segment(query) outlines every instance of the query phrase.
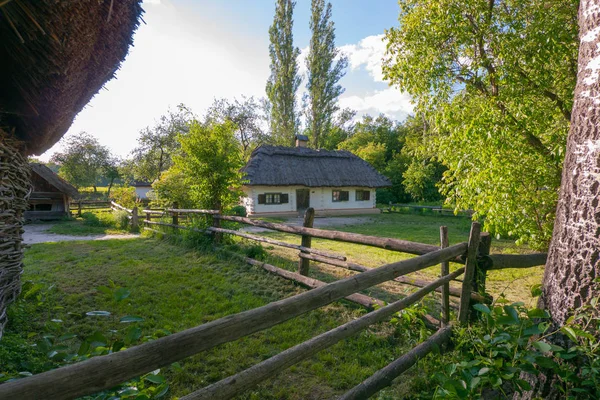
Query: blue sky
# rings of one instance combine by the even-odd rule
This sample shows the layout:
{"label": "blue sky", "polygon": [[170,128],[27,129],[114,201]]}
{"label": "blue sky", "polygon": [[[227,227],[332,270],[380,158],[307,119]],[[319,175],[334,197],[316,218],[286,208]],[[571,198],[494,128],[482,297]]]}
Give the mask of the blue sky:
{"label": "blue sky", "polygon": [[[245,96],[263,97],[265,84],[269,74],[268,31],[274,12],[274,0],[146,0],[144,4],[146,24],[140,27],[134,38],[134,46],[115,78],[104,87],[77,117],[67,135],[75,135],[83,130],[95,136],[115,153],[125,158],[135,146],[138,132],[146,126],[151,126],[159,116],[180,103],[187,104],[197,115],[202,115],[215,98],[231,98]],[[382,40],[385,29],[397,25],[398,6],[395,0],[333,0],[333,17],[336,27],[336,45],[349,57],[350,65],[347,73],[340,83],[347,89],[340,99],[340,106],[356,109],[359,113],[377,114],[382,112],[401,121],[411,110],[410,98],[384,82],[381,73],[381,59],[386,45]],[[310,13],[310,0],[297,0],[294,16],[294,37],[296,46],[305,52],[309,44],[310,32],[308,24]],[[60,142],[41,158],[46,159],[62,147]],[[305,65],[301,60],[301,73]]]}

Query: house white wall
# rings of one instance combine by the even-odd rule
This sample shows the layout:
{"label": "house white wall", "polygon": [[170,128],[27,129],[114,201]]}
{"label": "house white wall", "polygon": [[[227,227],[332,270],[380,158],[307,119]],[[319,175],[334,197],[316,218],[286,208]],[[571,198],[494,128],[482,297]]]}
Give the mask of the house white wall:
{"label": "house white wall", "polygon": [[[275,214],[297,213],[296,192],[297,189],[308,189],[310,192],[310,207],[314,207],[315,211],[342,210],[351,211],[356,210],[357,213],[369,211],[376,208],[376,190],[372,188],[352,187],[345,187],[337,188],[325,187],[309,188],[301,186],[245,186],[243,189],[247,197],[241,198],[241,203],[246,209],[248,215]],[[289,202],[285,204],[258,204],[258,194],[277,193],[288,194]],[[334,202],[332,192],[339,190],[349,192],[348,201]],[[370,190],[370,199],[366,201],[356,201],[356,190]]]}
{"label": "house white wall", "polygon": [[137,198],[143,200],[148,199],[148,194],[152,189],[152,187],[150,186],[142,186],[138,187],[135,187],[135,193]]}

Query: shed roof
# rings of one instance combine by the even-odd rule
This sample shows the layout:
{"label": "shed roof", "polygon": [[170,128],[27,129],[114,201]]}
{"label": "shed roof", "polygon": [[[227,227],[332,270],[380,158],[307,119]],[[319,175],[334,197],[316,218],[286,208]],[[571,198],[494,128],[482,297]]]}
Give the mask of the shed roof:
{"label": "shed roof", "polygon": [[287,147],[262,145],[253,151],[249,161],[242,170],[248,185],[283,186],[295,185],[311,187],[342,187],[353,186],[374,188],[391,186],[389,179],[380,174],[368,163],[350,152],[341,150],[336,151],[318,150],[302,147]]}
{"label": "shed roof", "polygon": [[79,194],[78,190],[66,181],[60,177],[48,167],[42,164],[38,163],[30,163],[30,166],[33,172],[39,176],[61,192],[66,194],[72,197],[77,197]]}
{"label": "shed roof", "polygon": [[115,73],[132,43],[132,36],[139,24],[142,12],[141,0],[88,0],[68,1],[46,0],[25,1],[19,0],[0,1],[0,85],[0,126],[21,142],[21,149],[24,154],[40,154],[58,141],[68,129],[77,114]]}

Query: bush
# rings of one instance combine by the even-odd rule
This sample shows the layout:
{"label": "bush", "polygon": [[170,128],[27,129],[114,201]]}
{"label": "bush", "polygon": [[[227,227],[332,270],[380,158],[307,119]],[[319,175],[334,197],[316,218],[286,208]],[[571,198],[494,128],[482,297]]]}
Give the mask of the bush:
{"label": "bush", "polygon": [[233,215],[236,216],[245,217],[247,216],[246,212],[246,208],[243,206],[239,205],[231,208],[229,212],[227,214]]}
{"label": "bush", "polygon": [[136,206],[137,197],[135,192],[135,188],[131,186],[119,186],[114,188],[111,192],[111,199],[115,202],[126,208],[132,208]]}
{"label": "bush", "polygon": [[114,226],[119,229],[124,230],[128,229],[130,223],[129,218],[129,214],[127,211],[123,210],[115,210],[112,214]]}

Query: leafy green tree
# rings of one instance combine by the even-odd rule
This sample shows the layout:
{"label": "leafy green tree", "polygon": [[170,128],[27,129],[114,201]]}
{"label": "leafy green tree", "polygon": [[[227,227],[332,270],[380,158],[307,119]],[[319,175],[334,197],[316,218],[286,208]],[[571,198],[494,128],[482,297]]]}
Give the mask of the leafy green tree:
{"label": "leafy green tree", "polygon": [[539,247],[547,245],[552,229],[566,136],[569,125],[577,63],[577,1],[552,2],[521,0],[502,2],[474,0],[400,0],[399,27],[387,31],[388,49],[384,65],[384,75],[389,81],[410,94],[417,103],[416,111],[430,121],[422,145],[424,158],[433,157],[441,161],[447,168],[441,190],[459,208],[471,208],[484,217],[487,229],[502,234],[510,234]]}
{"label": "leafy green tree", "polygon": [[269,140],[264,130],[264,124],[265,118],[262,112],[261,103],[253,97],[244,97],[243,95],[241,100],[235,99],[231,101],[224,99],[215,100],[213,104],[207,111],[207,120],[218,123],[222,123],[226,121],[230,121],[234,123],[236,127],[236,136],[242,146],[242,150],[245,156],[249,156],[250,152],[258,144]]}
{"label": "leafy green tree", "polygon": [[338,97],[345,91],[338,82],[344,76],[348,63],[347,57],[339,52],[335,45],[335,30],[334,23],[331,19],[332,15],[332,7],[330,3],[325,4],[325,0],[312,0],[311,7],[311,16],[309,25],[312,33],[309,49],[306,61],[308,79],[307,84],[306,111],[307,132],[311,138],[311,145],[315,148],[323,147],[326,142],[326,137],[331,131],[334,114],[338,111]]}
{"label": "leafy green tree", "polygon": [[138,145],[132,152],[132,158],[130,161],[130,167],[135,179],[151,182],[160,177],[160,174],[168,169],[172,164],[172,158],[179,148],[178,135],[188,131],[188,123],[193,117],[192,112],[182,104],[179,104],[176,111],[169,110],[165,115],[162,115],[157,123],[153,128],[147,127],[141,131],[138,140]]}
{"label": "leafy green tree", "polygon": [[[239,142],[235,136],[236,125],[230,121],[222,123],[201,123],[195,120],[189,124],[189,133],[177,136],[181,150],[173,159],[174,163],[168,172],[167,178],[155,186],[159,195],[169,192],[176,194],[169,200],[179,200],[178,195],[182,200],[191,202],[193,207],[216,209],[225,209],[237,204],[240,194],[241,181],[242,177],[239,171],[244,164]],[[188,200],[181,195],[184,190]]]}
{"label": "leafy green tree", "polygon": [[55,153],[51,158],[51,162],[60,165],[59,175],[78,188],[92,186],[96,193],[96,186],[102,175],[102,170],[109,162],[111,155],[107,147],[101,145],[98,140],[86,132],[81,132],[67,138],[64,152]]}
{"label": "leafy green tree", "polygon": [[298,48],[293,46],[293,10],[296,2],[289,0],[277,0],[273,24],[269,30],[270,43],[269,50],[271,61],[270,67],[271,73],[266,85],[266,91],[270,104],[270,128],[274,143],[282,145],[293,145],[299,124],[298,113],[296,109],[296,93],[301,81],[298,71],[297,59],[300,53]]}
{"label": "leafy green tree", "polygon": [[322,149],[333,150],[337,149],[340,144],[352,136],[355,126],[354,119],[356,115],[356,111],[346,108],[337,113],[332,125],[331,129],[327,135],[323,139]]}

